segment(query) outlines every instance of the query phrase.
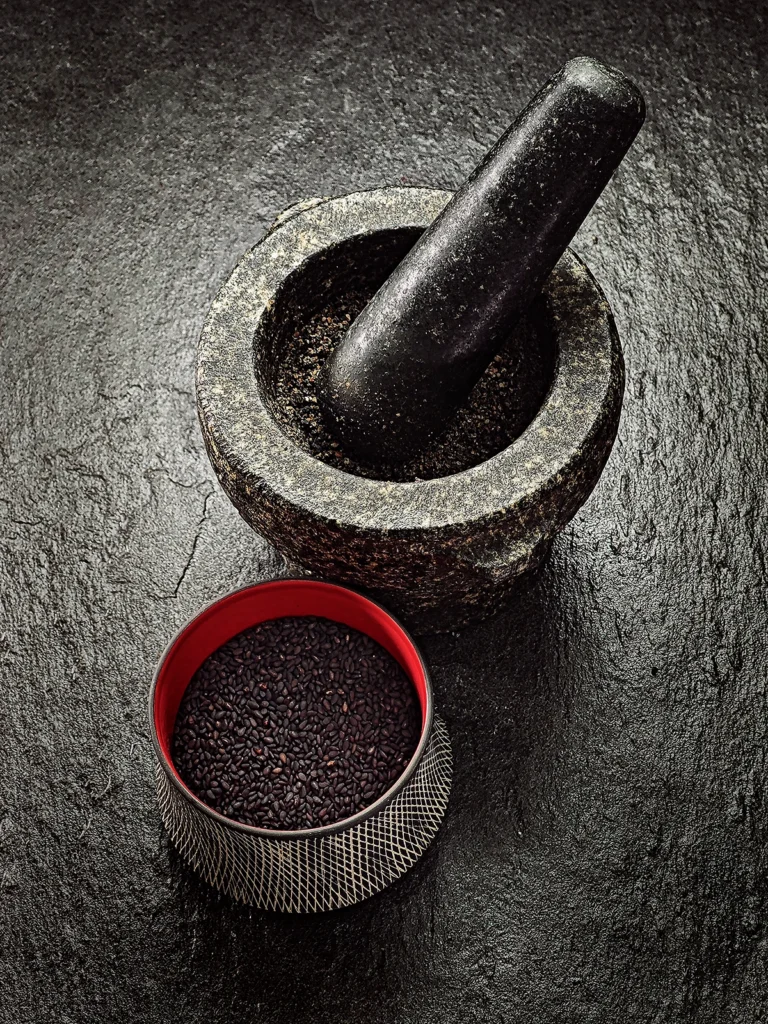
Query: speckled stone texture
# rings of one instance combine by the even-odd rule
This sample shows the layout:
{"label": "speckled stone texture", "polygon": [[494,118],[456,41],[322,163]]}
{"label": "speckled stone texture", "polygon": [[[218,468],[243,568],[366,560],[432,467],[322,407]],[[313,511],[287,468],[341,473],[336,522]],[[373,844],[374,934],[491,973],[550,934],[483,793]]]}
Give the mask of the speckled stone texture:
{"label": "speckled stone texture", "polygon": [[223,488],[248,523],[291,559],[320,577],[360,587],[391,607],[417,632],[447,631],[500,611],[520,574],[538,566],[559,533],[591,493],[607,458],[617,430],[624,382],[624,366],[614,322],[606,300],[582,262],[568,249],[543,287],[542,319],[556,340],[557,357],[552,384],[532,423],[510,447],[459,474],[409,482],[366,478],[336,469],[312,457],[278,425],[274,407],[276,369],[295,330],[346,288],[376,289],[451,198],[445,191],[400,186],[361,192],[318,203],[305,203],[284,215],[262,243],[247,253],[214,300],[200,339],[197,367],[198,412],[208,453]]}
{"label": "speckled stone texture", "polygon": [[[649,1024],[756,1024],[767,1019],[768,887],[765,500],[768,466],[765,280],[768,204],[766,24],[759,3],[523,4],[321,0],[275,4],[85,4],[4,5],[0,288],[0,665],[0,1020],[5,1024],[311,1024],[331,1020],[370,1024]],[[283,571],[283,561],[240,518],[216,481],[199,434],[194,395],[195,349],[206,311],[243,252],[297,196],[334,195],[389,183],[457,185],[553,66],[586,51],[625,69],[649,98],[650,113],[639,139],[574,243],[612,303],[626,359],[627,383],[618,438],[599,484],[507,613],[480,626],[426,642],[439,707],[452,737],[456,773],[445,823],[425,858],[394,887],[348,911],[302,919],[258,913],[210,893],[172,852],[159,822],[145,707],[153,666],[172,633],[201,605],[236,586]]]}

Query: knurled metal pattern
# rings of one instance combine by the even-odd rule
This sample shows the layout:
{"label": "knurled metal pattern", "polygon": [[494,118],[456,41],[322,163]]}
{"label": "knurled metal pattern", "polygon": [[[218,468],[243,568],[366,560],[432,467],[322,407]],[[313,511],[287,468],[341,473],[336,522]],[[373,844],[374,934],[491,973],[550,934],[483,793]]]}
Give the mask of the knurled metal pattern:
{"label": "knurled metal pattern", "polygon": [[164,825],[181,855],[207,882],[236,899],[263,909],[292,912],[317,912],[349,906],[383,889],[410,868],[426,849],[436,833],[446,809],[452,777],[452,755],[446,726],[438,716],[434,716],[431,736],[416,771],[401,791],[380,811],[346,830],[304,839],[269,838],[227,826],[201,811],[179,791],[159,764],[156,771],[159,804]]}

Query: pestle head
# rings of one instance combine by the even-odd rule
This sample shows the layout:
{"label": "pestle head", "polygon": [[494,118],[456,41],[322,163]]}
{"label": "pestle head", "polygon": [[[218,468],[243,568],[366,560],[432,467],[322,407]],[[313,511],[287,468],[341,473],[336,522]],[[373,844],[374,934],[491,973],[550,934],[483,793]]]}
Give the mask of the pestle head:
{"label": "pestle head", "polygon": [[643,123],[646,105],[638,88],[622,73],[594,59],[581,56],[569,61],[552,77],[505,132],[363,310],[321,370],[318,381],[318,400],[341,445],[364,460],[394,462],[419,455],[443,432],[546,279],[622,159]]}

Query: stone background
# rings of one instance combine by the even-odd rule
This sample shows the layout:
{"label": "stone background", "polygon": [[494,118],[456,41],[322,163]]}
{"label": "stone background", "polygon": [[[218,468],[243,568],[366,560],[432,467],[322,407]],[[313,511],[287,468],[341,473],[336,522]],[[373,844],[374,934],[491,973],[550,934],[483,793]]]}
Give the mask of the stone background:
{"label": "stone background", "polygon": [[[0,499],[0,1019],[4,1022],[467,1022],[760,1021],[768,1015],[765,516],[767,379],[765,298],[768,110],[762,5],[743,3],[527,3],[298,0],[287,3],[2,4]],[[618,442],[599,487],[510,612],[478,629],[427,641],[439,705],[452,731],[457,775],[446,824],[424,861],[392,889],[351,910],[304,919],[263,914],[222,899],[197,882],[168,847],[155,808],[145,706],[152,668],[170,636],[201,604],[236,586],[281,572],[281,559],[245,527],[216,484],[200,440],[192,394],[195,345],[208,305],[243,251],[257,241],[275,214],[298,198],[399,182],[455,187],[539,84],[566,58],[584,52],[618,64],[648,95],[649,119],[641,137],[576,241],[614,306],[627,358],[628,385]]]}

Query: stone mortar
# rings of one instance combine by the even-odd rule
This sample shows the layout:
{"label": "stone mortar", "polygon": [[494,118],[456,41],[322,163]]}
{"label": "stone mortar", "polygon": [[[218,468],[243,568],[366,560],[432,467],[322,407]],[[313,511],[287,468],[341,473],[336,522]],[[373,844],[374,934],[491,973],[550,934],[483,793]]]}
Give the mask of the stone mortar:
{"label": "stone mortar", "polygon": [[393,187],[301,202],[280,216],[262,241],[244,256],[212,305],[200,339],[197,364],[197,407],[207,451],[223,488],[248,524],[309,573],[365,589],[397,613],[417,632],[437,632],[457,628],[495,613],[510,595],[517,577],[541,563],[558,532],[567,524],[594,488],[612,447],[619,420],[624,381],[623,357],[609,304],[583,262],[568,249],[544,286],[543,298],[558,349],[552,384],[535,418],[513,444],[482,463],[450,476],[409,482],[370,479],[344,472],[319,461],[284,434],[270,410],[273,372],[283,342],[301,322],[351,284],[377,288],[450,197],[449,191]]}

